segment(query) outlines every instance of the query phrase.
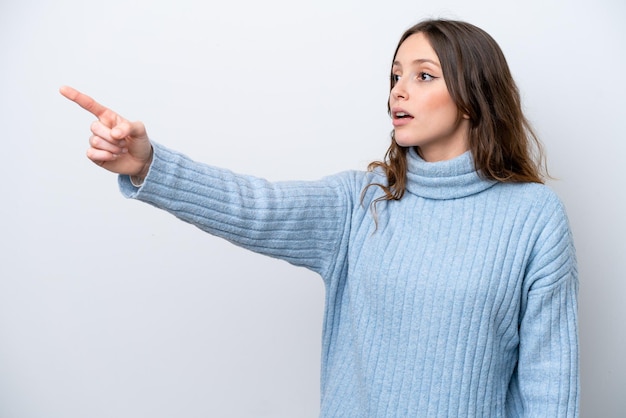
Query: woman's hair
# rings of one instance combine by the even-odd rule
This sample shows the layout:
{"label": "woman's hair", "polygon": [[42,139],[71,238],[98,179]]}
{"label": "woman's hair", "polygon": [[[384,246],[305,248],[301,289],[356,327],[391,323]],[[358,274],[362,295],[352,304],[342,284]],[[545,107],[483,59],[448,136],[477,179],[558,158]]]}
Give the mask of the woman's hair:
{"label": "woman's hair", "polygon": [[[503,182],[531,182],[542,183],[547,171],[542,146],[522,111],[519,92],[500,47],[491,36],[481,29],[465,22],[448,20],[428,20],[419,23],[407,30],[402,36],[394,53],[394,59],[401,44],[410,36],[419,33],[424,34],[437,55],[442,66],[443,76],[450,95],[461,113],[469,116],[470,125],[469,136],[469,148],[472,154],[476,170],[485,178]],[[387,178],[387,185],[373,184],[382,188],[385,194],[374,202],[385,200],[398,200],[404,195],[406,184],[406,158],[407,148],[398,145],[392,132],[390,145],[383,161],[376,161],[367,166],[369,170],[381,168]],[[394,87],[394,77],[390,76],[390,89]]]}

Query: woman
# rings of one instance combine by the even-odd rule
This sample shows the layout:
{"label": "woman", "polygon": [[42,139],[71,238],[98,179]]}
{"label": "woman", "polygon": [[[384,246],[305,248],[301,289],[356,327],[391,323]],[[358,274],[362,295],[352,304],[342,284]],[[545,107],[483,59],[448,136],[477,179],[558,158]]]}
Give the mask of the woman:
{"label": "woman", "polygon": [[99,118],[93,123],[88,159],[119,175],[122,193],[164,209],[206,231],[254,251],[283,259],[320,273],[326,287],[321,380],[321,417],[491,417],[514,416],[570,417],[578,414],[577,275],[574,248],[563,205],[542,182],[542,160],[537,142],[522,113],[519,96],[503,54],[493,39],[479,28],[463,22],[434,19],[416,24],[403,35],[393,58],[389,109],[394,128],[386,160],[372,163],[368,172],[345,172],[313,182],[270,182],[201,164],[149,140],[143,124],[128,121],[74,89],[65,86],[60,92]]}

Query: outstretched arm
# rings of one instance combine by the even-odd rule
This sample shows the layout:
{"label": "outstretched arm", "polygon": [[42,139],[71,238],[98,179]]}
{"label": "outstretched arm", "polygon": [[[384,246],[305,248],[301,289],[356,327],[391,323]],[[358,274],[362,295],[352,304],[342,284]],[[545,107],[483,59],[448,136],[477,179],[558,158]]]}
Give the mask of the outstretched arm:
{"label": "outstretched arm", "polygon": [[143,123],[139,122],[130,122],[115,112],[97,102],[92,98],[68,86],[64,86],[59,89],[61,94],[98,118],[91,126],[92,135],[89,140],[90,147],[87,151],[87,157],[96,164],[112,172],[131,176],[138,180],[142,180],[146,176],[152,160],[152,147]]}

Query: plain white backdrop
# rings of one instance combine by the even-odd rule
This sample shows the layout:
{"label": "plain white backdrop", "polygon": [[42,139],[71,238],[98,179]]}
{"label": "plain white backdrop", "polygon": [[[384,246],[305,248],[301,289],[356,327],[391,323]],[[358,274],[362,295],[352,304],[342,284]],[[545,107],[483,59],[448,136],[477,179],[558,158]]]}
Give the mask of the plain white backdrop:
{"label": "plain white backdrop", "polygon": [[526,111],[545,144],[554,180],[549,183],[566,203],[579,255],[582,417],[619,417],[626,408],[626,303],[626,226],[625,147],[626,93],[626,4],[620,0],[576,1],[530,0],[523,2],[444,0],[440,1],[286,0],[216,2],[128,0],[2,0],[0,7],[0,118],[2,150],[0,193],[0,418],[165,417],[312,417],[318,416],[320,340],[324,290],[320,279],[313,273],[241,250],[143,204],[120,197],[115,176],[96,167],[84,157],[93,117],[56,93],[63,83],[81,89],[130,119],[144,120],[153,139],[203,161],[275,180],[316,178],[345,169],[364,169],[371,160],[383,158],[391,128],[386,112],[389,64],[400,33],[424,17],[443,17],[467,20],[487,30],[501,45],[521,90]]}

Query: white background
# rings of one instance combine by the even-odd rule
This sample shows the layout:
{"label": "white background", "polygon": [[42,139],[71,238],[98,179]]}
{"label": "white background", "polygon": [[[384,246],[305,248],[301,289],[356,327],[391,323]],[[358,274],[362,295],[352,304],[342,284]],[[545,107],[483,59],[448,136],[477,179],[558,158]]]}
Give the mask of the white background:
{"label": "white background", "polygon": [[246,0],[232,2],[121,0],[1,0],[0,7],[0,177],[0,418],[157,417],[315,417],[319,410],[319,366],[323,287],[320,278],[307,271],[236,248],[143,204],[120,197],[115,176],[96,167],[84,157],[92,117],[57,93],[62,84],[74,85],[131,119],[144,120],[153,139],[203,161],[275,180],[316,178],[342,170],[364,169],[369,161],[383,157],[391,128],[386,112],[389,66],[396,43],[404,29],[428,16],[467,20],[487,30],[502,46],[522,93],[526,112],[545,143],[554,180],[550,184],[566,203],[578,250],[580,278],[580,326],[583,417],[618,417],[626,410],[626,284],[625,158],[626,82],[626,3],[620,0],[576,1],[531,0],[513,3],[491,0],[456,1]]}

